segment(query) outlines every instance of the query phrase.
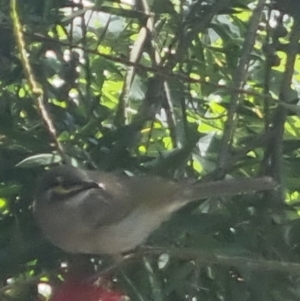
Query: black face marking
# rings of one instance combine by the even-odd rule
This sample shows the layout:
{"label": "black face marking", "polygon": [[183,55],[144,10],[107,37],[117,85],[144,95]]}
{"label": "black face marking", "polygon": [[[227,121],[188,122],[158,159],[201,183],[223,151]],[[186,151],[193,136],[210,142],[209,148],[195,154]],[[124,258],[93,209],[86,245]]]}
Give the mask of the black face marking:
{"label": "black face marking", "polygon": [[82,191],[90,189],[96,189],[103,190],[100,183],[93,182],[83,170],[80,170],[70,166],[64,165],[55,167],[45,172],[38,181],[36,190],[34,198],[37,200],[44,200],[48,202],[63,201],[67,201],[67,198],[71,197]]}
{"label": "black face marking", "polygon": [[94,188],[98,189],[102,189],[97,183],[93,182],[77,182],[77,183],[69,181],[63,181],[61,182],[53,185],[49,190],[51,192],[51,196],[50,198],[53,202],[62,200],[67,199],[79,193],[80,192]]}

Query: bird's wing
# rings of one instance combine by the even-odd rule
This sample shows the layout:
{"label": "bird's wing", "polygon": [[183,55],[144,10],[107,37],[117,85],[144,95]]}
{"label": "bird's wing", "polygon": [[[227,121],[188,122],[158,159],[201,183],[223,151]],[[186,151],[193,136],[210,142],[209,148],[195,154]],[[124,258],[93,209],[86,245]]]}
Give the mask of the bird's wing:
{"label": "bird's wing", "polygon": [[129,214],[130,214],[134,207],[129,188],[126,182],[128,181],[126,177],[118,176],[111,174],[102,174],[98,173],[93,180],[99,184],[99,188],[90,189],[86,193],[84,200],[81,205],[81,218],[86,225],[94,228],[106,226],[116,223]]}

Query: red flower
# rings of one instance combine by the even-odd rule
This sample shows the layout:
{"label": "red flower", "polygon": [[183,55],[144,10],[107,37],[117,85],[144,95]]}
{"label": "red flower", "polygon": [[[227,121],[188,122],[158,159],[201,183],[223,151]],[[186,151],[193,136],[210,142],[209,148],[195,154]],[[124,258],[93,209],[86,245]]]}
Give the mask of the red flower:
{"label": "red flower", "polygon": [[64,282],[57,292],[48,300],[51,301],[123,301],[129,299],[125,295],[117,291],[111,290],[102,286],[98,286],[90,283],[81,282],[77,280],[71,279],[73,280],[68,280]]}

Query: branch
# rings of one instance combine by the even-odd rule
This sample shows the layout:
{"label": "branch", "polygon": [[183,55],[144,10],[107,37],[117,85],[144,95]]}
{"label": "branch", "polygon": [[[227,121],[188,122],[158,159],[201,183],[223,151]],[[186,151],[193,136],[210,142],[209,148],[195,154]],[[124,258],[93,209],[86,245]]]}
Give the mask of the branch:
{"label": "branch", "polygon": [[186,248],[184,249],[176,248],[150,247],[146,246],[141,248],[142,255],[155,255],[168,254],[175,257],[179,259],[188,260],[196,260],[207,265],[216,264],[229,267],[235,266],[246,267],[252,270],[274,271],[278,271],[283,272],[290,274],[299,274],[300,270],[300,263],[294,262],[283,261],[267,260],[262,258],[260,259],[248,257],[240,256],[235,256],[223,254],[219,252],[192,249]]}

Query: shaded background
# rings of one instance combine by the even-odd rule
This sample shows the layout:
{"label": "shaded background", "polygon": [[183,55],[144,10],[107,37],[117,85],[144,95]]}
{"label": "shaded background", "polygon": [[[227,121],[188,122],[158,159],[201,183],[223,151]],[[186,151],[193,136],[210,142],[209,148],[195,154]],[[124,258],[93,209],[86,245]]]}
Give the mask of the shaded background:
{"label": "shaded background", "polygon": [[[164,177],[214,180],[226,177],[252,177],[269,174],[282,185],[276,192],[238,196],[230,199],[217,198],[187,206],[151,236],[148,245],[164,247],[164,251],[150,252],[114,272],[115,283],[134,300],[299,300],[300,290],[299,266],[300,238],[298,209],[299,203],[299,145],[300,131],[298,97],[300,67],[297,55],[299,50],[299,5],[297,1],[210,0],[206,1],[137,0],[133,3],[100,0],[90,1],[24,0],[18,2],[18,11],[32,71],[44,93],[44,103],[57,130],[56,139],[75,166],[110,171],[127,171],[134,174],[154,174]],[[46,282],[53,288],[65,278],[64,262],[72,263],[71,257],[47,243],[37,228],[32,216],[32,199],[35,181],[47,165],[63,160],[39,112],[36,97],[31,92],[13,32],[8,1],[0,0],[0,258],[1,300],[46,300],[37,289],[39,283]]]}

